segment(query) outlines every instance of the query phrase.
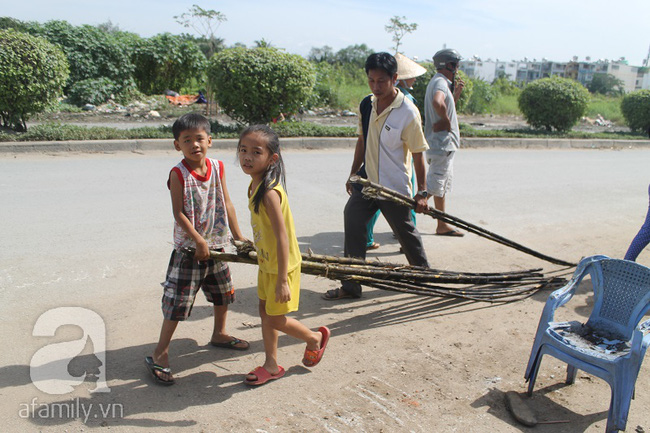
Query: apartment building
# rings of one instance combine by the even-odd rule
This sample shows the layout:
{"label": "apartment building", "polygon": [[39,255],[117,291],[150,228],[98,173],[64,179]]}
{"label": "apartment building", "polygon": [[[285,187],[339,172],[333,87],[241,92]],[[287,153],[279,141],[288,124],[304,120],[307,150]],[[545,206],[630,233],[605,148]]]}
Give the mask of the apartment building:
{"label": "apartment building", "polygon": [[540,61],[525,59],[521,61],[512,61],[508,62],[488,59],[484,61],[477,57],[461,60],[459,68],[471,78],[479,78],[491,83],[495,78],[504,77],[519,83],[528,83],[537,79],[555,76],[570,78],[575,80],[586,86],[593,78],[594,74],[603,73],[610,74],[622,81],[625,93],[641,89],[650,89],[650,73],[647,68],[641,68],[629,65],[623,58],[617,61],[601,60],[593,62],[588,59],[581,61],[575,58],[568,62],[555,62],[544,59]]}

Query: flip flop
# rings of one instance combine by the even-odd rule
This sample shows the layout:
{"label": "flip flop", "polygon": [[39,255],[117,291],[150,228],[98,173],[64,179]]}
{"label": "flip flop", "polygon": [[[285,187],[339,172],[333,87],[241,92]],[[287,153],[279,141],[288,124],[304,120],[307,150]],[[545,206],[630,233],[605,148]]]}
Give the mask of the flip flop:
{"label": "flip flop", "polygon": [[448,231],[440,233],[436,233],[436,235],[441,236],[459,237],[463,237],[464,235],[464,233],[462,233],[456,230],[453,229]]}
{"label": "flip flop", "polygon": [[366,250],[374,250],[379,248],[380,246],[380,244],[376,242],[374,242],[371,244],[366,246]]}
{"label": "flip flop", "polygon": [[268,381],[278,379],[284,376],[285,370],[283,367],[279,366],[279,371],[277,374],[273,375],[269,372],[262,366],[259,366],[247,374],[256,375],[257,379],[258,380],[252,381],[245,379],[244,383],[251,386],[257,386],[262,385],[268,382]]}
{"label": "flip flop", "polygon": [[173,377],[169,380],[162,379],[158,373],[162,373],[170,376],[171,378],[172,373],[170,367],[163,367],[155,363],[151,356],[147,356],[145,359],[145,364],[148,369],[154,377],[156,383],[160,385],[167,386],[174,385],[175,381]]}
{"label": "flip flop", "polygon": [[[239,339],[235,337],[232,337],[233,339],[227,342],[218,342],[210,341],[210,344],[215,347],[224,348],[241,351],[249,349],[249,344],[247,341]],[[236,346],[243,343],[243,346]]]}
{"label": "flip flop", "polygon": [[360,297],[356,297],[348,293],[341,288],[335,288],[337,289],[332,289],[323,294],[322,297],[323,299],[333,301],[331,300],[352,299],[357,299]]}
{"label": "flip flop", "polygon": [[313,367],[317,365],[321,360],[327,345],[331,332],[327,327],[323,326],[317,330],[322,333],[322,339],[319,350],[305,350],[304,355],[302,362],[305,366],[309,367]]}

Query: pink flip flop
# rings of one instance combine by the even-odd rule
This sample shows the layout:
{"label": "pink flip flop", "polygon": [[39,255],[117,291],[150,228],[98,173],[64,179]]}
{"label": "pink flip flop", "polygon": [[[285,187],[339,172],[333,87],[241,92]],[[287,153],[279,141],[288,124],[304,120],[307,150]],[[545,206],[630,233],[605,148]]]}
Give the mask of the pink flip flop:
{"label": "pink flip flop", "polygon": [[257,380],[252,381],[245,379],[244,381],[247,385],[256,386],[262,385],[268,382],[268,381],[278,379],[284,376],[285,370],[283,367],[279,366],[279,372],[274,375],[269,372],[262,366],[259,366],[247,374],[256,375]]}
{"label": "pink flip flop", "polygon": [[317,330],[322,333],[322,340],[320,345],[320,349],[316,350],[310,350],[306,349],[304,355],[302,362],[305,366],[309,367],[313,367],[317,365],[321,360],[327,345],[331,332],[327,327],[323,326]]}

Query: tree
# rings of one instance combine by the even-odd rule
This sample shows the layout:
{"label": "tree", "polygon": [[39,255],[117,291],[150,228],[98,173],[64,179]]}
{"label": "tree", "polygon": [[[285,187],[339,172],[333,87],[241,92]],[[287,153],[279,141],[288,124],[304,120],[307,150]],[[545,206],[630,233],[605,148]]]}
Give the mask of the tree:
{"label": "tree", "polygon": [[385,27],[386,32],[393,35],[392,39],[395,44],[394,48],[396,53],[400,53],[399,49],[401,42],[402,38],[407,34],[414,32],[417,28],[419,24],[413,23],[409,23],[411,24],[405,22],[406,18],[405,16],[399,17],[400,16],[395,16],[390,19],[390,23],[387,25]]}
{"label": "tree", "polygon": [[532,82],[525,87],[519,96],[518,103],[524,117],[533,128],[544,128],[548,130],[567,131],[571,129],[585,113],[589,100],[589,92],[579,83],[570,79],[553,76],[554,77],[540,79]]}
{"label": "tree", "polygon": [[211,58],[219,46],[219,40],[216,38],[215,33],[222,22],[227,21],[226,15],[218,11],[204,9],[195,4],[188,10],[190,11],[174,17],[179,24],[186,28],[192,28],[200,35],[204,37],[209,43],[209,47],[207,58]]}
{"label": "tree", "polygon": [[173,35],[169,33],[163,33],[141,41],[134,53],[133,60],[136,67],[134,77],[139,89],[146,94],[158,94],[167,89],[179,91],[193,79],[201,76],[207,64],[207,60],[197,45],[181,36]]}
{"label": "tree", "polygon": [[310,96],[315,80],[315,74],[311,63],[299,55],[288,54],[275,48],[230,48],[217,53],[211,60],[208,70],[208,82],[214,86],[218,85],[215,95],[218,102],[228,115],[239,122],[252,123],[265,123],[270,121],[281,113],[295,113]]}
{"label": "tree", "polygon": [[110,19],[104,23],[97,24],[97,28],[107,33],[117,33],[121,32],[121,29],[120,29],[118,24],[114,24]]}
{"label": "tree", "polygon": [[650,137],[650,89],[645,89],[632,92],[624,96],[621,102],[621,111],[625,119],[627,124],[632,131],[638,131],[647,132]]}
{"label": "tree", "polygon": [[348,64],[357,68],[364,68],[365,62],[369,55],[375,52],[365,44],[355,44],[339,50],[336,54],[335,58],[336,62],[342,65]]}
{"label": "tree", "polygon": [[269,48],[273,47],[273,46],[270,41],[265,40],[265,38],[260,39],[262,40],[254,40],[255,48]]}
{"label": "tree", "polygon": [[7,29],[13,29],[20,32],[28,33],[27,29],[29,28],[29,24],[23,22],[17,19],[10,17],[0,17],[0,30]]}
{"label": "tree", "polygon": [[624,82],[611,74],[603,73],[594,74],[591,82],[587,84],[587,89],[592,93],[597,93],[605,95],[618,96],[622,95],[624,92]]}
{"label": "tree", "polygon": [[191,42],[197,45],[206,58],[210,58],[213,52],[218,52],[225,48],[225,40],[222,38],[216,38],[211,41],[202,36],[196,36],[188,33],[184,33],[180,35],[183,39]]}
{"label": "tree", "polygon": [[44,37],[50,42],[58,45],[63,49],[68,61],[70,72],[68,87],[79,81],[98,78],[106,78],[112,81],[118,91],[131,85],[134,68],[131,58],[136,43],[141,38],[133,33],[119,32],[106,33],[97,27],[88,25],[74,26],[65,21],[50,21],[42,25],[33,25],[29,31],[29,33]]}
{"label": "tree", "polygon": [[20,131],[26,131],[26,122],[31,114],[40,112],[57,101],[61,95],[69,73],[66,57],[60,48],[49,42],[45,39],[18,32],[12,29],[0,30],[0,116],[3,126]]}
{"label": "tree", "polygon": [[325,62],[332,64],[335,62],[335,55],[331,47],[327,45],[319,48],[317,47],[312,47],[307,57],[308,60],[316,63]]}

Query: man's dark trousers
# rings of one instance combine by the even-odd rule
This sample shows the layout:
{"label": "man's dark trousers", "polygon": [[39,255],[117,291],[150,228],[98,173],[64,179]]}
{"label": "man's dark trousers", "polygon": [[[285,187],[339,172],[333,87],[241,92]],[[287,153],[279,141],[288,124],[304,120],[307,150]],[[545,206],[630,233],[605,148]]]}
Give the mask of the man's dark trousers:
{"label": "man's dark trousers", "polygon": [[[410,208],[385,200],[365,199],[362,193],[354,188],[344,210],[344,225],[345,233],[344,256],[366,259],[367,231],[368,222],[375,213],[379,209],[387,221],[402,247],[409,264],[414,266],[429,267],[421,237],[411,218]],[[359,283],[348,281],[342,281],[342,289],[347,293],[355,297],[360,297],[362,289]]]}

